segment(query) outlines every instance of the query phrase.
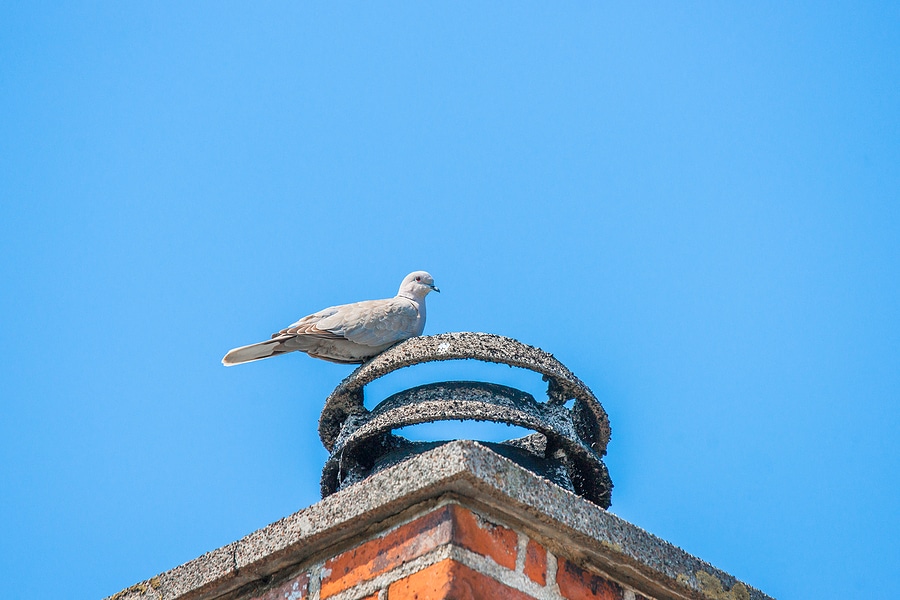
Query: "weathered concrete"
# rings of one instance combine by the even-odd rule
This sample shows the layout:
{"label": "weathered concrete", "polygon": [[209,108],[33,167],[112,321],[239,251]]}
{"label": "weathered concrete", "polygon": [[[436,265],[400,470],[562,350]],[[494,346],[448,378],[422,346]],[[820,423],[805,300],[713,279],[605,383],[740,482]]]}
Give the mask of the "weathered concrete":
{"label": "weathered concrete", "polygon": [[741,584],[732,576],[525,469],[476,442],[455,441],[407,459],[282,520],[165,573],[134,586],[112,597],[118,600],[186,600],[235,598],[241,589],[247,589],[319,561],[358,544],[374,527],[386,527],[449,498],[516,526],[547,547],[572,561],[582,560],[605,570],[615,579],[656,598],[708,600],[719,590],[746,589],[750,600],[764,600],[769,597],[758,590]]}

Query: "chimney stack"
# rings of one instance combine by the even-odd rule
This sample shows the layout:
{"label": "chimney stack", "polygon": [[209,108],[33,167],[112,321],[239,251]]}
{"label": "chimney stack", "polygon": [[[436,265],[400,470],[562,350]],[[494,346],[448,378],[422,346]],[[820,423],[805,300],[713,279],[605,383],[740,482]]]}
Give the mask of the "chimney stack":
{"label": "chimney stack", "polygon": [[[728,574],[608,512],[613,484],[602,460],[611,435],[607,415],[590,389],[549,353],[505,337],[476,333],[454,333],[408,339],[363,364],[342,382],[327,399],[319,423],[320,438],[331,454],[322,471],[322,501],[225,546],[116,594],[108,600],[481,600],[485,599],[724,600],[763,600],[770,597]],[[547,398],[540,402],[528,393],[495,383],[456,381],[427,384],[393,394],[370,411],[363,406],[364,386],[395,370],[424,362],[465,359],[499,363],[536,371],[548,382]],[[532,435],[498,444],[470,440],[413,442],[392,433],[397,429],[419,423],[448,419],[502,422],[531,429]]]}

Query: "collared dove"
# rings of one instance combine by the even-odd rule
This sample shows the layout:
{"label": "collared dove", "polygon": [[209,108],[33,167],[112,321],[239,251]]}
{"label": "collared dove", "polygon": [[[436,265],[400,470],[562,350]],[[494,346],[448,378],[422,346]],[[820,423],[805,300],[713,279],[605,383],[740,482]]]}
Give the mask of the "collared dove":
{"label": "collared dove", "polygon": [[344,364],[354,364],[363,362],[402,340],[421,335],[424,329],[426,317],[425,296],[433,290],[439,292],[431,275],[424,271],[416,271],[404,277],[396,297],[382,300],[372,300],[330,307],[305,317],[273,335],[270,340],[233,349],[221,361],[226,366],[250,362],[293,351],[302,351],[313,357]]}

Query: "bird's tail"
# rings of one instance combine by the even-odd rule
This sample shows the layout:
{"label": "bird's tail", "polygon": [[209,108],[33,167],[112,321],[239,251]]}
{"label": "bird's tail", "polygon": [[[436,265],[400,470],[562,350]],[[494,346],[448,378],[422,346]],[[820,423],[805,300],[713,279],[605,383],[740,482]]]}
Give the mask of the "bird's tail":
{"label": "bird's tail", "polygon": [[233,349],[228,352],[222,360],[222,364],[226,366],[233,366],[239,364],[260,360],[282,353],[279,352],[280,340],[273,339]]}

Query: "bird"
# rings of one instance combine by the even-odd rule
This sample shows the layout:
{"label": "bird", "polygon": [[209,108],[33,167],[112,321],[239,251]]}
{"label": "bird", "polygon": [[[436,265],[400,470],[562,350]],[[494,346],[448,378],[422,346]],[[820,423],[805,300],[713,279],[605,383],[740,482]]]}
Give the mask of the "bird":
{"label": "bird", "polygon": [[425,298],[431,291],[440,292],[431,275],[425,271],[414,271],[403,278],[396,297],[379,300],[371,300],[329,307],[304,317],[273,335],[269,340],[232,349],[222,358],[222,365],[229,366],[251,362],[294,351],[304,352],[312,357],[340,364],[359,364],[375,356],[396,343],[423,334],[426,318]]}

